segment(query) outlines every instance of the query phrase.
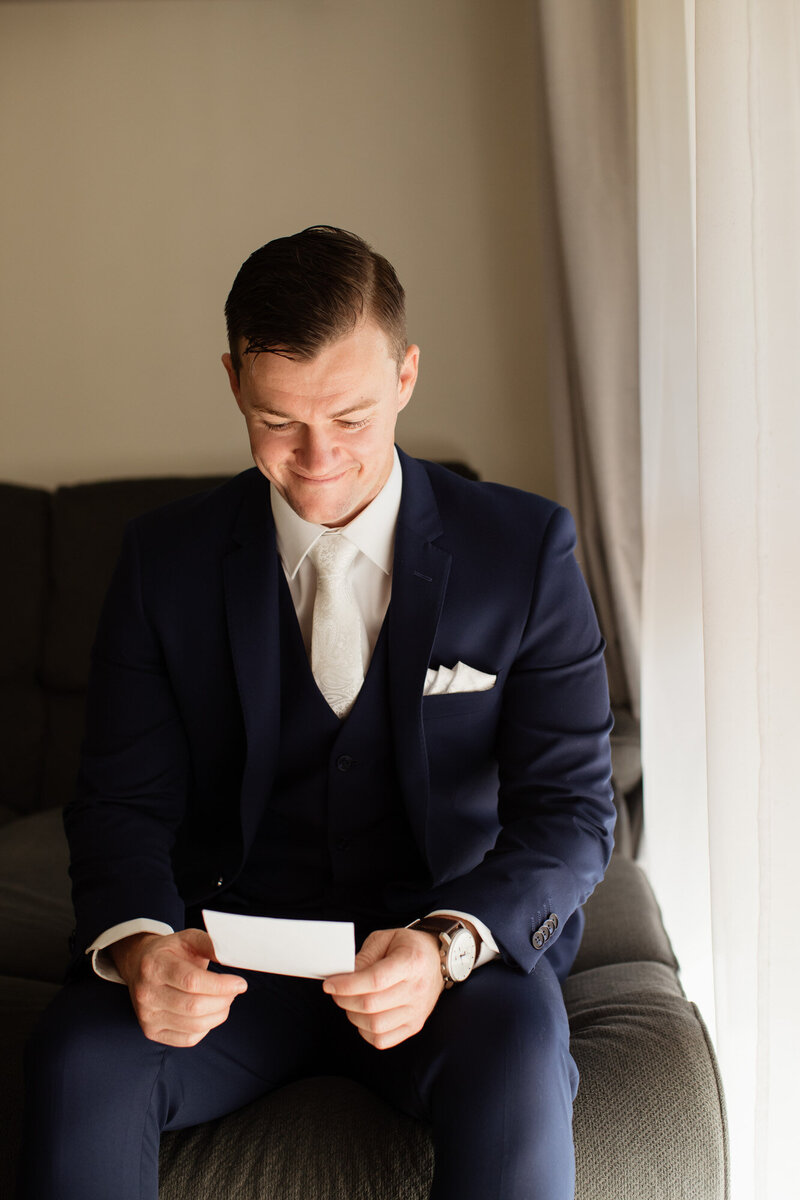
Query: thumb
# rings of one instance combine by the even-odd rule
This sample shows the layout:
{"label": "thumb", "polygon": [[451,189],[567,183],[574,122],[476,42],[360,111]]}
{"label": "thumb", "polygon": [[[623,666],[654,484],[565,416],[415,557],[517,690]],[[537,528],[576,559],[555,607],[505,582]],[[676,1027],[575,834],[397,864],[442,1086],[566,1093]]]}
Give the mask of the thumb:
{"label": "thumb", "polygon": [[371,966],[385,956],[394,936],[394,930],[378,930],[369,934],[355,958],[355,972]]}
{"label": "thumb", "polygon": [[182,931],[181,936],[181,942],[189,952],[206,961],[218,961],[215,954],[212,940],[209,934],[204,930],[193,928],[189,928]]}

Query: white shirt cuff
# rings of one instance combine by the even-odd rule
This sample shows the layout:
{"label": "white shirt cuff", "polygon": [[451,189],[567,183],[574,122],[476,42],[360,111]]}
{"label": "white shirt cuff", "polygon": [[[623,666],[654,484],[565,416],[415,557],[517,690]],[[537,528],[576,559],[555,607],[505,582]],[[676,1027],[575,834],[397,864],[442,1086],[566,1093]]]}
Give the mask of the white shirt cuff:
{"label": "white shirt cuff", "polygon": [[461,918],[471,923],[477,931],[481,940],[481,944],[478,956],[474,964],[475,968],[482,966],[498,957],[500,953],[489,929],[483,922],[472,914],[449,908],[445,910],[436,910],[426,915],[430,916],[445,915]]}
{"label": "white shirt cuff", "polygon": [[147,932],[164,935],[174,933],[172,927],[165,923],[147,918],[140,918],[123,922],[111,927],[99,935],[87,949],[86,953],[92,955],[91,962],[92,968],[99,977],[109,981],[124,984],[124,980],[119,974],[108,951],[108,947],[125,938],[138,933]]}

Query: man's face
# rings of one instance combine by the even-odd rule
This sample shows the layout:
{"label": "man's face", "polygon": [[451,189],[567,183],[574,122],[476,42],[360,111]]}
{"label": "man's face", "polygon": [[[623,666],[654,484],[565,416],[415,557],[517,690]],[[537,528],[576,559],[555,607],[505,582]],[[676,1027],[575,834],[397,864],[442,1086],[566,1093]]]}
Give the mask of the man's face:
{"label": "man's face", "polygon": [[245,354],[238,379],[228,353],[223,356],[231,387],[247,425],[253,459],[257,466],[298,514],[307,521],[334,527],[347,524],[378,494],[392,470],[395,425],[399,411],[409,402],[417,376],[419,349],[409,346],[400,369],[391,354],[388,338],[376,323],[368,319],[346,336],[324,348],[312,360],[293,360],[273,353]]}

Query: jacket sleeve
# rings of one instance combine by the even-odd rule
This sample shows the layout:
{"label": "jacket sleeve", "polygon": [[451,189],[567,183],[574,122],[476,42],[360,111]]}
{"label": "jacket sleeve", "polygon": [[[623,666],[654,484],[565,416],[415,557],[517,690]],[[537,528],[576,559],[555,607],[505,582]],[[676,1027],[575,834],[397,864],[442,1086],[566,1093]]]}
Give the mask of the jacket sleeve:
{"label": "jacket sleeve", "polygon": [[122,551],[103,609],[92,656],[86,718],[86,732],[75,799],[65,808],[65,826],[70,846],[73,899],[76,913],[75,954],[82,954],[102,931],[133,918],[150,918],[178,929],[185,925],[184,907],[173,876],[171,852],[185,809],[188,769],[187,745],[156,634],[147,616],[142,597],[140,556],[134,524],[127,528]]}
{"label": "jacket sleeve", "polygon": [[574,555],[575,531],[570,513],[557,507],[546,526],[534,579],[530,609],[513,663],[504,678],[497,738],[499,832],[495,843],[477,867],[437,890],[437,905],[473,912],[490,928],[506,960],[529,972],[544,952],[567,971],[576,951],[583,923],[579,909],[602,878],[612,853],[615,811],[612,794],[609,734],[612,725],[603,655],[604,647],[589,594]]}

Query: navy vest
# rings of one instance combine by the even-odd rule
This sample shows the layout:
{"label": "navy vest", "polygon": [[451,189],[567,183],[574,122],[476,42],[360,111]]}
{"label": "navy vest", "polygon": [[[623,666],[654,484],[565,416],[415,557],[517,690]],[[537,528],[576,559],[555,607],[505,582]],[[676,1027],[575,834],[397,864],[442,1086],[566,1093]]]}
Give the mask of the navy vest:
{"label": "navy vest", "polygon": [[332,712],[313,678],[286,579],[280,574],[281,664],[281,720],[280,755],[275,779],[244,869],[225,898],[224,907],[264,915],[310,919],[354,920],[358,941],[372,929],[403,924],[419,915],[416,908],[407,912],[390,912],[385,894],[394,885],[420,885],[426,874],[399,795],[390,720],[388,661],[388,626],[391,610],[387,613],[364,684],[348,717],[342,721]]}

